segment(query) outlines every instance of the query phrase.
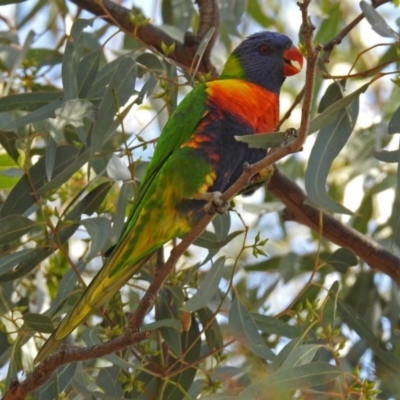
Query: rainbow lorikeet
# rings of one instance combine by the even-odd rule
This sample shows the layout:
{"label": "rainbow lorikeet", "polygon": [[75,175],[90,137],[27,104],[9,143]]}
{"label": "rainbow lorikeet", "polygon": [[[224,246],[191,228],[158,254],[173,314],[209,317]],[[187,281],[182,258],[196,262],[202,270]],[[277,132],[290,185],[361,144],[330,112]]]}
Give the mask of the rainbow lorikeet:
{"label": "rainbow lorikeet", "polygon": [[103,266],[79,299],[41,349],[36,360],[43,360],[92,312],[114,296],[118,291],[141,267],[151,254],[172,238],[188,233],[205,212],[207,201],[212,200],[214,193],[223,192],[236,181],[241,174],[245,163],[254,163],[266,156],[266,150],[249,148],[247,144],[235,140],[233,136],[272,132],[279,121],[279,91],[286,77],[296,74],[302,69],[303,57],[287,36],[271,32],[261,32],[252,35],[240,44],[228,58],[220,78],[197,86],[181,102],[163,129],[153,156],[134,202],[132,210],[121,237]]}

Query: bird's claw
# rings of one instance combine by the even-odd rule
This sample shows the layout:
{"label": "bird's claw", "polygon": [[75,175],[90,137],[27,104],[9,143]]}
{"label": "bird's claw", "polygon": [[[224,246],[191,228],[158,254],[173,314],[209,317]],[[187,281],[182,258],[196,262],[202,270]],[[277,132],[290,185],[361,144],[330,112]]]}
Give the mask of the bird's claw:
{"label": "bird's claw", "polygon": [[297,130],[294,128],[289,128],[284,132],[285,136],[283,146],[287,146],[290,143],[294,141],[297,137]]}
{"label": "bird's claw", "polygon": [[225,201],[220,197],[222,197],[222,193],[218,191],[213,192],[209,192],[198,194],[194,197],[197,200],[204,200],[208,203],[204,206],[204,210],[208,213],[213,215],[214,213],[224,214],[228,211],[229,203]]}

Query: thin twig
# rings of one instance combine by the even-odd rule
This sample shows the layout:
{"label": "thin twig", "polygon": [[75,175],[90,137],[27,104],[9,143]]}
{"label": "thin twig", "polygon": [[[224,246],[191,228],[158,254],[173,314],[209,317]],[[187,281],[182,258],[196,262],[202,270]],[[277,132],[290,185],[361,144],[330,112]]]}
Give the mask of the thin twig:
{"label": "thin twig", "polygon": [[[322,45],[324,53],[323,58],[322,58],[325,63],[329,63],[330,56],[335,46],[339,45],[342,41],[361,20],[366,16],[362,13],[352,21],[338,33],[334,38]],[[372,5],[375,9],[384,4],[391,2],[391,0],[377,0],[372,1]]]}
{"label": "thin twig", "polygon": [[[131,20],[130,15],[135,15],[134,12],[109,0],[69,0],[79,7],[88,11],[95,15],[120,28],[129,35],[134,37],[142,42],[146,46],[150,47],[163,54],[162,43],[165,43],[169,47],[175,42],[175,49],[167,57],[185,67],[189,67],[195,55],[198,45],[206,32],[213,27],[218,32],[219,21],[218,20],[218,7],[215,0],[198,0],[199,10],[200,16],[203,11],[208,15],[203,18],[201,15],[198,33],[200,34],[194,36],[195,40],[178,41],[156,26],[150,23],[145,24],[139,27],[135,27]],[[209,59],[210,52],[216,38],[216,32],[211,39],[207,49],[199,65],[198,72],[205,73],[216,70]]]}

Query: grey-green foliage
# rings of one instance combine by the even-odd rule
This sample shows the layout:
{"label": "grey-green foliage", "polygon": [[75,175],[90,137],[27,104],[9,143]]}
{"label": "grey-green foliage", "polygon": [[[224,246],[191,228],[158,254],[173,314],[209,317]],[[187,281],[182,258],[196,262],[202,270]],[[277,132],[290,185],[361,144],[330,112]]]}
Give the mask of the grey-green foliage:
{"label": "grey-green foliage", "polygon": [[[164,286],[143,326],[152,333],[149,340],[103,359],[62,365],[48,382],[34,393],[35,398],[52,399],[64,392],[67,398],[138,399],[229,399],[268,398],[290,399],[311,390],[317,400],[335,392],[335,398],[373,398],[380,389],[379,399],[396,398],[400,390],[398,379],[400,361],[397,333],[400,322],[400,301],[397,285],[382,274],[371,269],[348,248],[335,246],[317,233],[298,229],[296,224],[283,222],[277,217],[284,207],[268,193],[246,202],[236,197],[228,215],[218,216],[181,259],[175,272]],[[179,88],[184,81],[195,83],[189,73],[128,35],[120,41],[113,41],[110,25],[100,20],[76,19],[67,37],[57,16],[68,18],[74,14],[70,3],[38,0],[19,4],[15,31],[0,30],[0,67],[3,77],[0,102],[0,365],[6,374],[0,386],[3,391],[24,367],[28,375],[33,349],[71,306],[83,288],[77,273],[87,281],[101,264],[100,256],[117,240],[159,130],[152,118],[162,125],[186,91]],[[347,224],[398,255],[400,239],[398,183],[400,104],[399,78],[395,74],[379,75],[384,65],[386,71],[399,69],[397,28],[390,16],[396,10],[394,3],[376,10],[364,1],[359,5],[327,0],[315,0],[311,16],[315,27],[315,44],[329,42],[351,19],[349,15],[363,11],[372,30],[383,37],[386,45],[360,54],[375,43],[364,44],[359,26],[331,53],[329,65],[321,65],[316,79],[307,158],[297,154],[281,161],[278,167],[305,188],[313,206],[334,213],[345,213]],[[220,36],[212,60],[219,67],[239,38],[261,29],[284,31],[297,41],[300,13],[290,1],[220,1]],[[123,291],[72,335],[71,342],[92,346],[123,331],[126,322],[126,311],[133,312],[155,270],[155,260],[151,260]],[[180,39],[188,28],[195,30],[200,20],[192,0],[162,0],[159,20],[152,21]],[[293,139],[284,133],[287,128],[297,127],[299,121],[292,117],[276,134],[240,137],[252,147],[278,147]],[[130,163],[129,174],[133,177],[119,188],[106,173],[107,163],[113,154],[123,155]],[[31,27],[37,14],[46,21],[46,34],[53,35],[48,48],[36,46],[33,29],[21,43],[21,28]],[[303,83],[303,75],[285,82],[282,98],[293,100]],[[350,76],[334,79],[322,78],[340,65],[356,62]],[[359,194],[360,204],[343,205],[346,190]],[[131,119],[139,119],[150,110],[151,118],[132,126]],[[375,118],[368,127],[364,118],[373,114]],[[133,12],[142,13],[140,0]],[[204,51],[205,39],[199,46],[199,56]],[[360,183],[356,193],[352,183]],[[83,250],[76,255],[77,243]]]}

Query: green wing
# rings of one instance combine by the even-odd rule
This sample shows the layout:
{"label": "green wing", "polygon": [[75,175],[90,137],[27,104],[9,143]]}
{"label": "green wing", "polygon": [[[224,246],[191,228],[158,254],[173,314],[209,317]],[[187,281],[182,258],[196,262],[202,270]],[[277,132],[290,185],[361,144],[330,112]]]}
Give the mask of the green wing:
{"label": "green wing", "polygon": [[152,195],[152,190],[148,190],[160,169],[165,163],[173,152],[179,148],[181,144],[188,140],[206,112],[206,85],[201,85],[188,94],[179,105],[165,126],[158,142],[154,155],[146,173],[138,193],[135,198],[134,205],[121,237],[103,266],[94,278],[75,305],[64,318],[59,325],[40,350],[35,362],[41,361],[55,350],[66,336],[77,326],[96,308],[111,298],[129,279],[132,275],[138,271],[150,256],[152,252],[152,247],[147,245],[147,250],[139,255],[134,253],[140,251],[141,246],[135,247],[136,241],[131,239],[141,230],[135,224],[146,202]]}
{"label": "green wing", "polygon": [[159,138],[151,161],[147,169],[138,192],[135,198],[130,215],[120,239],[121,241],[125,236],[133,227],[140,212],[142,204],[148,188],[151,184],[159,170],[171,154],[181,146],[195,131],[199,123],[204,116],[206,111],[206,101],[207,97],[206,88],[206,84],[201,84],[191,91],[179,104],[166,124]]}

